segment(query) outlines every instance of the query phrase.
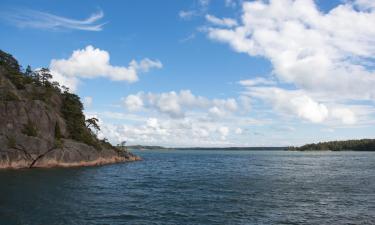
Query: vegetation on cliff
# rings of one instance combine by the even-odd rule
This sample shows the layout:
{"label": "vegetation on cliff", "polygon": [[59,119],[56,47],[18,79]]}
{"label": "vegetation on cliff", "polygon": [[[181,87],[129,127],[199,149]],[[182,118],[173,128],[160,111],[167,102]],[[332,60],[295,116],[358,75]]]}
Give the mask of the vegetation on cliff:
{"label": "vegetation on cliff", "polygon": [[[116,149],[105,140],[99,140],[96,135],[92,130],[91,127],[96,130],[101,130],[97,124],[98,120],[95,118],[90,118],[86,120],[83,111],[83,106],[78,95],[71,93],[67,87],[61,86],[56,82],[51,82],[52,76],[48,68],[42,68],[35,71],[29,66],[23,71],[16,59],[11,55],[0,50],[0,66],[2,69],[4,74],[18,90],[27,92],[27,97],[31,100],[41,100],[49,106],[54,107],[51,97],[56,96],[61,100],[62,104],[59,110],[65,121],[68,132],[68,136],[64,137],[61,132],[59,123],[56,123],[55,128],[55,138],[58,140],[62,138],[69,138],[86,144],[94,147],[99,150],[103,147]],[[0,90],[0,101],[16,101],[20,100],[19,96],[15,93],[9,90]],[[24,126],[22,133],[29,136],[37,136],[37,129],[31,120]]]}
{"label": "vegetation on cliff", "polygon": [[375,151],[375,139],[362,139],[360,140],[352,140],[340,141],[322,142],[311,144],[307,144],[300,147],[289,147],[288,150],[307,151],[320,151],[324,150],[337,151]]}

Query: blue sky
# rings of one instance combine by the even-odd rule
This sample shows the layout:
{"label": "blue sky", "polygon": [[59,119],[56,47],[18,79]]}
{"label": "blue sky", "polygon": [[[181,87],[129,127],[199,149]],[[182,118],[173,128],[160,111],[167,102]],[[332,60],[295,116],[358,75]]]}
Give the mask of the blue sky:
{"label": "blue sky", "polygon": [[152,144],[174,146],[260,146],[297,145],[313,141],[373,137],[375,133],[374,126],[375,75],[374,70],[375,6],[372,0],[340,1],[285,0],[279,1],[204,0],[174,1],[68,1],[61,2],[5,0],[0,3],[0,48],[12,54],[25,66],[29,64],[36,68],[49,65],[57,80],[70,87],[85,101],[85,115],[99,117],[102,128],[101,137],[106,137],[114,143],[127,140],[132,144]]}

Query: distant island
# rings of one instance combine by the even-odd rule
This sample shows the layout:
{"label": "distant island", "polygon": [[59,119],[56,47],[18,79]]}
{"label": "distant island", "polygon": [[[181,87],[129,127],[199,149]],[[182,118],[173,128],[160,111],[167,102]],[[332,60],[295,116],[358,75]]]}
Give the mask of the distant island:
{"label": "distant island", "polygon": [[308,144],[298,147],[291,146],[287,147],[171,147],[139,145],[134,145],[128,146],[129,149],[136,150],[216,150],[239,151],[286,151],[284,150],[293,151],[375,151],[375,139],[361,139],[359,140],[333,141]]}
{"label": "distant island", "polygon": [[138,160],[139,158],[128,151],[124,148],[112,146],[106,139],[99,139],[96,134],[99,129],[97,118],[85,118],[83,111],[83,106],[78,95],[70,92],[68,88],[51,81],[52,76],[48,68],[43,68],[33,71],[29,65],[24,71],[12,55],[0,50],[0,168],[24,168],[61,166],[65,167],[97,165],[120,162]]}
{"label": "distant island", "polygon": [[218,150],[237,151],[253,151],[262,150],[266,151],[281,150],[286,150],[289,148],[287,147],[168,147],[158,146],[132,145],[127,147],[130,149],[135,150],[203,150]]}
{"label": "distant island", "polygon": [[310,144],[307,144],[300,147],[288,147],[288,150],[303,151],[375,151],[375,139],[362,139],[358,140],[354,140],[338,141],[322,142]]}

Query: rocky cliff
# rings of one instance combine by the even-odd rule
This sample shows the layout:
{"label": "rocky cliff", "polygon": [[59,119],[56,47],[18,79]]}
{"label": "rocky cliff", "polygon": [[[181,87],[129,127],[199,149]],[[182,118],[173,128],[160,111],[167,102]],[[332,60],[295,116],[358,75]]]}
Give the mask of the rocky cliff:
{"label": "rocky cliff", "polygon": [[114,147],[106,141],[98,139],[93,131],[89,129],[82,111],[83,107],[78,96],[61,87],[57,83],[48,81],[51,77],[47,68],[39,71],[33,71],[28,68],[24,73],[20,68],[18,62],[10,55],[0,50],[0,168],[30,168],[34,167],[77,166],[97,165],[138,160],[139,158],[127,151]]}

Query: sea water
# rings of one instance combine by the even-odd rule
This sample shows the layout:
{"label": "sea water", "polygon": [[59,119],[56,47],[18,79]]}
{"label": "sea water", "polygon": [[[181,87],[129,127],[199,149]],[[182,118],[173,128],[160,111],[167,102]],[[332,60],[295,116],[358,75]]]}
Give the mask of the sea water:
{"label": "sea water", "polygon": [[162,151],[135,151],[144,161],[96,167],[14,170],[0,171],[0,224],[129,224],[352,224],[375,224],[375,153],[367,152],[299,152],[277,151]]}

